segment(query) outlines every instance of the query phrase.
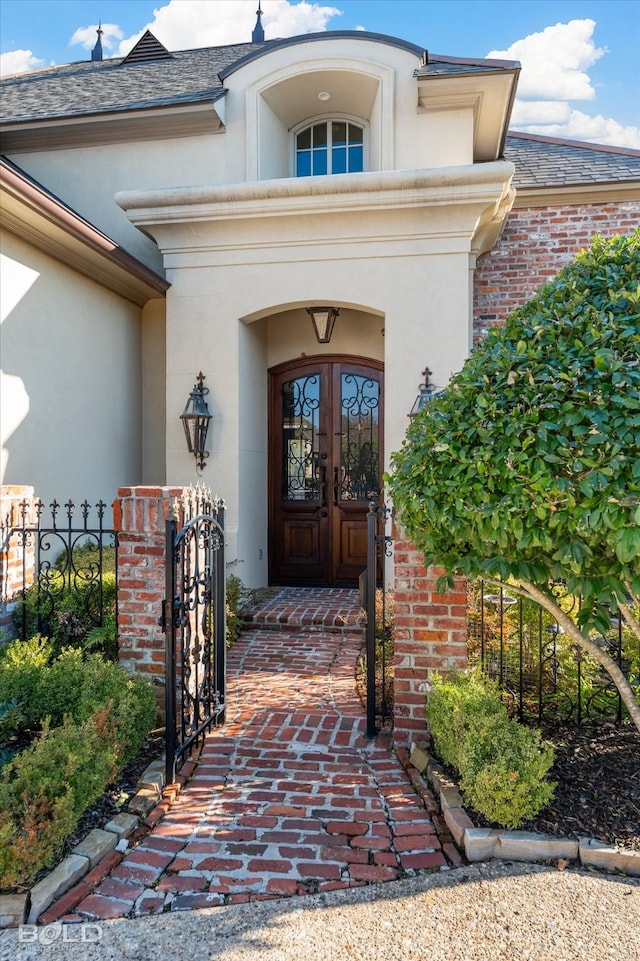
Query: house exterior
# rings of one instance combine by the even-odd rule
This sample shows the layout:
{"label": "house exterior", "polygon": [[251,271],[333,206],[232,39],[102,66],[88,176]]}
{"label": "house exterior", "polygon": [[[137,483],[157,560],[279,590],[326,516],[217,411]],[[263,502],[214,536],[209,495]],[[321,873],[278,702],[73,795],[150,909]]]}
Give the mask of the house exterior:
{"label": "house exterior", "polygon": [[[400,446],[425,366],[438,387],[460,368],[483,329],[502,320],[598,233],[609,235],[630,230],[640,222],[640,152],[507,133],[519,70],[517,63],[432,55],[413,43],[366,32],[335,32],[212,48],[169,52],[148,32],[125,59],[87,61],[3,80],[0,130],[2,209],[3,484],[32,484],[40,497],[114,499],[119,485],[181,486],[199,479],[179,418],[199,371],[204,374],[212,418],[202,479],[226,500],[230,565],[248,587],[273,583],[354,584],[366,561],[366,505],[379,497],[391,453]],[[318,340],[311,318],[317,308],[333,308],[331,339]]]}

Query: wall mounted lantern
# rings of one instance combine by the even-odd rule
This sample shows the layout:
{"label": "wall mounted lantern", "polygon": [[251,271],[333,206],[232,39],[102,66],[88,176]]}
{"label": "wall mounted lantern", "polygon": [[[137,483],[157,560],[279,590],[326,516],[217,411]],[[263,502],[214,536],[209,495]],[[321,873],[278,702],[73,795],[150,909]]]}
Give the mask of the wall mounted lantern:
{"label": "wall mounted lantern", "polygon": [[427,366],[422,373],[424,379],[423,383],[419,386],[419,393],[415,400],[411,410],[408,415],[412,420],[424,407],[432,398],[438,389],[434,385],[430,383],[429,379],[432,373]]}
{"label": "wall mounted lantern", "polygon": [[329,306],[314,306],[316,307],[305,308],[312,321],[315,334],[319,343],[329,343],[332,335],[336,318],[339,316],[340,310],[337,308]]}
{"label": "wall mounted lantern", "polygon": [[191,391],[183,412],[180,416],[184,428],[188,450],[195,456],[197,468],[201,470],[205,467],[205,461],[210,453],[205,449],[209,424],[212,418],[205,397],[210,391],[204,385],[205,375],[200,371],[197,377],[197,382]]}

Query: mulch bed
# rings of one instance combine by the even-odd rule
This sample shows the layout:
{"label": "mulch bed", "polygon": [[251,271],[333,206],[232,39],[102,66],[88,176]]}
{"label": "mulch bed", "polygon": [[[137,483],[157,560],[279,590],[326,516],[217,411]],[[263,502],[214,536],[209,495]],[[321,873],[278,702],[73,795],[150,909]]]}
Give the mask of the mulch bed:
{"label": "mulch bed", "polygon": [[572,728],[544,734],[555,748],[555,762],[549,778],[558,782],[554,797],[546,810],[524,825],[522,829],[539,831],[546,834],[573,838],[588,837],[640,851],[640,736],[632,725],[617,726],[606,724],[599,728]]}

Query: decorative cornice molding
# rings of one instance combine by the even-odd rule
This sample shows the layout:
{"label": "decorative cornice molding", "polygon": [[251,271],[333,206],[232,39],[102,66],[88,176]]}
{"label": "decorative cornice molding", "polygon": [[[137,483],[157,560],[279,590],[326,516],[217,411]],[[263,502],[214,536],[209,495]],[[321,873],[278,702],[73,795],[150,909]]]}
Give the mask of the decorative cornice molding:
{"label": "decorative cornice molding", "polygon": [[272,180],[216,186],[204,186],[144,191],[117,192],[115,199],[137,225],[186,221],[213,221],[271,217],[283,214],[315,214],[424,206],[459,205],[469,203],[494,201],[507,191],[516,168],[504,160],[479,165],[362,173],[346,175]]}

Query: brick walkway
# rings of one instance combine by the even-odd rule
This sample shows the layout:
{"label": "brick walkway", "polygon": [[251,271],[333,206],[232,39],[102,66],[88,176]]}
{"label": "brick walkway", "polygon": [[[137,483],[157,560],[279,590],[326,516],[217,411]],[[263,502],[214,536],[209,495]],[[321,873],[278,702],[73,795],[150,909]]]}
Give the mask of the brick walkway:
{"label": "brick walkway", "polygon": [[[271,597],[253,616],[253,627],[235,643],[228,657],[228,704],[226,725],[208,735],[195,773],[166,815],[76,907],[76,917],[107,918],[178,910],[351,887],[374,882],[393,880],[421,870],[437,869],[447,863],[433,825],[386,740],[367,741],[364,711],[354,683],[356,662],[362,647],[362,632],[356,628],[359,610],[355,591],[293,591],[288,588]],[[263,629],[267,622],[279,629]]]}

